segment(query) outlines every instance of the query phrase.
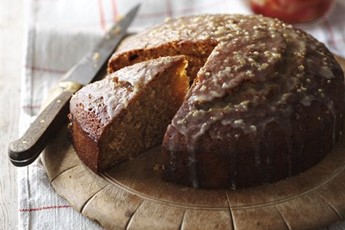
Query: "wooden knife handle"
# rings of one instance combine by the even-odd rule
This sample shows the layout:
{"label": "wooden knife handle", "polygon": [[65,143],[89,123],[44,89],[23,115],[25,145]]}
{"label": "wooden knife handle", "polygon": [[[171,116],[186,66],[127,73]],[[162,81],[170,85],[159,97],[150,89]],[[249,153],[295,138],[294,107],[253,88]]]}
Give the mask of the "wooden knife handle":
{"label": "wooden knife handle", "polygon": [[[57,96],[49,103],[33,122],[28,129],[21,138],[10,143],[8,151],[9,158],[13,165],[18,166],[26,166],[32,163],[39,155],[45,147],[47,143],[48,138],[53,135],[60,126],[63,125],[67,118],[69,101],[74,92],[76,92],[81,86],[75,87],[75,84],[69,83],[64,82],[60,84],[60,89]],[[56,89],[54,92],[56,93]]]}

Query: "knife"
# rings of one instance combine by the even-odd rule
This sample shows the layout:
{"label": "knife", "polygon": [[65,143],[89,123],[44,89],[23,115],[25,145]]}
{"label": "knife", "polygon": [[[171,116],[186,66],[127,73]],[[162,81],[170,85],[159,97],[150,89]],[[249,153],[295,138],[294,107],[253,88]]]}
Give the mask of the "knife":
{"label": "knife", "polygon": [[140,7],[140,3],[134,7],[115,25],[110,29],[96,46],[78,63],[69,71],[65,75],[59,85],[62,89],[58,96],[54,98],[50,104],[41,112],[21,138],[10,143],[8,150],[9,158],[13,165],[18,166],[26,166],[32,163],[38,157],[45,147],[50,136],[56,132],[66,119],[69,108],[69,101],[73,94],[83,86],[93,81],[105,68],[107,64],[107,61],[122,40],[127,34],[127,29],[135,17]]}

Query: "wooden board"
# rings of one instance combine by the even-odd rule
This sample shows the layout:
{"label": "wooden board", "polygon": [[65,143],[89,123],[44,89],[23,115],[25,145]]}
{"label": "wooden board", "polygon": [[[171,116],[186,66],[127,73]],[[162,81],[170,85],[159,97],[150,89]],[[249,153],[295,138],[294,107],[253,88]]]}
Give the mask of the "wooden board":
{"label": "wooden board", "polygon": [[237,229],[313,229],[323,227],[345,219],[345,135],[335,149],[318,164],[302,174],[273,184],[238,190],[207,190],[185,187],[162,181],[159,174],[155,169],[160,149],[156,148],[151,150],[100,175],[96,175],[81,162],[70,143],[67,134],[67,128],[62,128],[42,154],[42,160],[47,170],[48,175],[56,192],[66,199],[75,209],[84,215],[98,222],[107,229]]}

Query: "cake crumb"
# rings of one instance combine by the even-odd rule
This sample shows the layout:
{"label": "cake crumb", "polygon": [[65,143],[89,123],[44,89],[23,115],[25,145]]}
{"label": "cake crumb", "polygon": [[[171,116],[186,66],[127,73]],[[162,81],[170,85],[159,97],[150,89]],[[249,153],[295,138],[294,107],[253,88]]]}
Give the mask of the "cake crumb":
{"label": "cake crumb", "polygon": [[165,166],[162,164],[154,164],[153,169],[154,171],[158,171],[165,170]]}
{"label": "cake crumb", "polygon": [[121,28],[118,24],[116,27],[111,30],[111,34],[114,35],[116,35],[120,33],[121,32]]}
{"label": "cake crumb", "polygon": [[97,52],[95,52],[92,57],[92,59],[94,62],[98,62],[100,58],[100,54]]}

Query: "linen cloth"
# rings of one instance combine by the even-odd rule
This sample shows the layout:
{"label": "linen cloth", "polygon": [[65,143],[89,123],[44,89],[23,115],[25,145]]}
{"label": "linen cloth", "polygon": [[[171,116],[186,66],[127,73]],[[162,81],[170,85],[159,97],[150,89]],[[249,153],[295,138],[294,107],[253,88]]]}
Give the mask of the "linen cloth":
{"label": "linen cloth", "polygon": [[[37,0],[26,0],[25,4],[26,30],[25,45],[26,49],[22,69],[22,92],[21,101],[20,134],[24,133],[39,111],[43,100],[46,96],[50,88],[55,85],[67,70],[73,66],[97,42],[104,33],[120,16],[124,14],[139,1],[135,0]],[[99,225],[78,213],[63,199],[56,194],[50,184],[42,163],[39,158],[30,166],[18,169],[19,208],[18,206],[19,229],[102,229]],[[138,31],[149,26],[160,23],[167,17],[173,17],[201,13],[242,13],[247,14],[251,13],[246,1],[238,0],[147,0],[142,2],[140,11],[129,30]],[[345,58],[345,4],[339,1],[331,12],[319,21],[311,24],[300,26],[324,43],[333,52]],[[340,229],[342,225],[333,225],[332,229]]]}

